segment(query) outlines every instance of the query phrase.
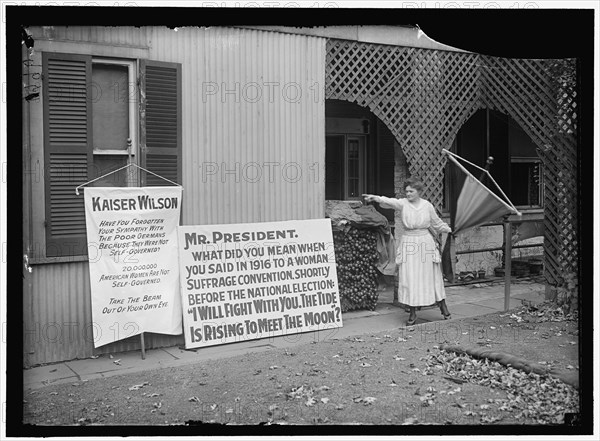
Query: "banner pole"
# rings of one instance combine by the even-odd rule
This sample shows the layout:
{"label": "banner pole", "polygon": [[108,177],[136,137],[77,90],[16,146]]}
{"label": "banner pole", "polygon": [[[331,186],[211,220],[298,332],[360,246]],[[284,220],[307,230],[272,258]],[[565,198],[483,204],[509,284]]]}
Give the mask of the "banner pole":
{"label": "banner pole", "polygon": [[511,259],[512,249],[511,224],[508,215],[504,216],[504,221],[503,225],[504,229],[504,237],[505,245],[504,249],[505,257],[505,290],[504,307],[504,311],[508,311],[510,304],[510,293],[511,275],[512,257]]}
{"label": "banner pole", "polygon": [[144,334],[143,331],[140,335],[141,351],[142,360],[145,360],[145,347]]}

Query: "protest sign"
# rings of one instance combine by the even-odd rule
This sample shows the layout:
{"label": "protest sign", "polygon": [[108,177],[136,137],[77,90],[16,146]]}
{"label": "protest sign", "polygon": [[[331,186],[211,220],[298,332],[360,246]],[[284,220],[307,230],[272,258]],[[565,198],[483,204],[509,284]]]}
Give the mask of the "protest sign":
{"label": "protest sign", "polygon": [[246,224],[183,226],[178,228],[182,306],[186,348],[192,348],[341,327],[342,321],[330,219],[309,220]]}
{"label": "protest sign", "polygon": [[182,187],[151,187],[103,188],[85,188],[85,209],[88,246],[94,345],[97,347],[145,332],[169,334],[181,334],[181,298],[179,292],[179,280],[177,242],[177,227],[179,223]]}

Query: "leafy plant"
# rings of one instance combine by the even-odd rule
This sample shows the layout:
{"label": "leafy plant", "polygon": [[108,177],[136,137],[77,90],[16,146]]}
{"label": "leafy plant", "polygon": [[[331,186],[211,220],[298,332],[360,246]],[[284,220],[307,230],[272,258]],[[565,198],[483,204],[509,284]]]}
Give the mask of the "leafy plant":
{"label": "leafy plant", "polygon": [[479,266],[478,271],[486,271],[486,260],[482,260],[479,262]]}
{"label": "leafy plant", "polygon": [[378,300],[377,285],[378,276],[376,264],[378,258],[376,233],[366,229],[351,228],[347,233],[336,231],[334,235],[334,242],[341,306],[342,312],[360,309],[374,310]]}
{"label": "leafy plant", "polygon": [[571,312],[577,309],[578,303],[578,279],[576,273],[571,271],[566,273],[561,282],[556,288],[555,302],[562,307],[565,312]]}
{"label": "leafy plant", "polygon": [[490,253],[495,260],[496,260],[498,268],[499,267],[504,267],[504,252],[502,251],[490,251]]}

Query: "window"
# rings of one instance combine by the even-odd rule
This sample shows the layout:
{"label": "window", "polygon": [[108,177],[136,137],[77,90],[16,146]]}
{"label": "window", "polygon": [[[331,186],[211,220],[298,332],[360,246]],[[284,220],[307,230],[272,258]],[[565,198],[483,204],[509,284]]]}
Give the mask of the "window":
{"label": "window", "polygon": [[[90,56],[54,53],[43,53],[43,91],[45,183],[45,206],[46,257],[87,256],[87,248],[83,194],[75,195],[75,187],[133,161],[158,174],[176,182],[181,182],[181,68],[179,64],[130,60],[94,59]],[[97,182],[103,186],[163,185],[165,181],[143,175],[138,180],[125,173],[119,173]],[[132,139],[132,150],[127,151],[127,138]],[[134,79],[139,64],[139,82]]]}
{"label": "window", "polygon": [[[92,144],[94,169],[92,175],[98,177],[124,166],[130,161],[136,163],[137,129],[137,123],[136,106],[138,102],[135,92],[135,63],[131,61],[105,60],[92,59]],[[132,175],[124,170],[95,182],[94,186],[131,186],[137,184]],[[128,150],[128,139],[130,139],[132,148]]]}
{"label": "window", "polygon": [[537,154],[535,145],[526,133],[512,119],[508,119],[508,141],[511,161],[510,170],[511,200],[515,206],[526,208],[543,206],[543,173],[541,160]]}
{"label": "window", "polygon": [[[516,207],[522,209],[543,207],[543,166],[537,152],[535,144],[518,123],[508,116],[499,112],[487,109],[482,109],[475,113],[460,129],[451,150],[468,160],[481,167],[485,167],[487,158],[491,156],[495,159],[489,170],[494,179]],[[445,176],[445,201],[444,208],[448,208],[447,202],[453,197],[449,194],[450,189],[454,189],[453,177]],[[477,178],[480,172],[470,170]],[[489,188],[495,191],[495,186]]]}
{"label": "window", "polygon": [[355,200],[360,199],[361,195],[365,192],[365,154],[366,136],[362,135],[328,135],[326,138],[326,199],[335,200]]}

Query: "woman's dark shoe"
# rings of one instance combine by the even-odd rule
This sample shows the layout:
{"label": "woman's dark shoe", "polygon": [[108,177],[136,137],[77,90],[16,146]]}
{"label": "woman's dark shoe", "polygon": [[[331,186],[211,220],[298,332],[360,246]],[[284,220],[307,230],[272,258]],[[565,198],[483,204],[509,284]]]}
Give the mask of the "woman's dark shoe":
{"label": "woman's dark shoe", "polygon": [[443,300],[441,300],[439,306],[440,306],[440,310],[445,320],[447,320],[451,318],[451,314],[448,309],[446,304],[445,299]]}
{"label": "woman's dark shoe", "polygon": [[415,324],[416,320],[416,308],[414,307],[410,307],[410,312],[408,320],[406,324],[406,326],[411,326]]}

